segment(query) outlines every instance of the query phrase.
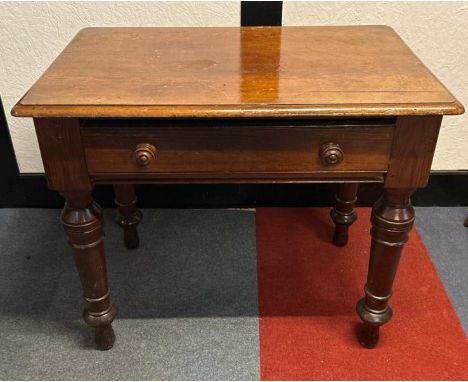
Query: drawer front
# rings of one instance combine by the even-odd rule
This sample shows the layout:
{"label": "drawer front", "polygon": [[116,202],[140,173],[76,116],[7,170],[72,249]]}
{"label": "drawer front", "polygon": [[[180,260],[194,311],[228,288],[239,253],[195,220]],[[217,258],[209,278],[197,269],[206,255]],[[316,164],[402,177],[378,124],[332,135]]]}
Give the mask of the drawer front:
{"label": "drawer front", "polygon": [[82,133],[88,170],[92,174],[144,174],[209,174],[213,176],[226,177],[232,174],[292,173],[338,172],[357,171],[383,172],[387,170],[393,131],[393,125],[331,126],[211,126],[120,126],[110,126],[82,127]]}

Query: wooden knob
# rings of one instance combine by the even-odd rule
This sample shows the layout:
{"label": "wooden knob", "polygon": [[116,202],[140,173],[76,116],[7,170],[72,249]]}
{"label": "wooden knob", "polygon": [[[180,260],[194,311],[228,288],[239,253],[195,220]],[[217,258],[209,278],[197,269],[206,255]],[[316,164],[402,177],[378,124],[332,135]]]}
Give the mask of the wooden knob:
{"label": "wooden knob", "polygon": [[156,148],[152,144],[146,143],[142,143],[137,145],[134,153],[134,157],[137,164],[141,167],[145,167],[152,163],[155,160],[156,156]]}
{"label": "wooden knob", "polygon": [[335,165],[341,163],[344,157],[344,153],[340,146],[336,143],[329,143],[323,144],[320,148],[319,156],[323,164],[328,165]]}

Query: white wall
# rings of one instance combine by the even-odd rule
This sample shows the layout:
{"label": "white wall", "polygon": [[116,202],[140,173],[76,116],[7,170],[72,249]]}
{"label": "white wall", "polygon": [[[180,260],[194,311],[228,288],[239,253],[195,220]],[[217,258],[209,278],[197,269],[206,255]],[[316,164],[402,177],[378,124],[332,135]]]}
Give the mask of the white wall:
{"label": "white wall", "polygon": [[[15,2],[0,2],[0,91],[4,104],[16,154],[21,172],[43,172],[35,134],[31,120],[10,117],[9,112],[14,104],[42,73],[80,28],[91,26],[238,26],[240,21],[240,2],[230,2],[50,2],[25,3]],[[285,1],[283,5],[283,25],[386,24],[392,26],[405,40],[414,51],[463,103],[468,107],[468,2],[416,2],[412,3],[396,2],[291,2]],[[433,165],[433,170],[468,170],[468,115],[445,117]]]}
{"label": "white wall", "polygon": [[[465,106],[468,110],[468,2],[294,2],[284,1],[283,6],[283,25],[352,25],[357,24],[388,25],[394,28],[417,55]],[[440,133],[432,170],[468,170],[468,112],[464,115],[444,117],[443,126]]]}
{"label": "white wall", "polygon": [[14,118],[9,115],[12,107],[38,78],[72,38],[81,28],[91,26],[240,26],[240,1],[232,2],[8,2],[0,2],[0,90],[20,170],[25,173],[44,172],[33,125],[31,119]]}

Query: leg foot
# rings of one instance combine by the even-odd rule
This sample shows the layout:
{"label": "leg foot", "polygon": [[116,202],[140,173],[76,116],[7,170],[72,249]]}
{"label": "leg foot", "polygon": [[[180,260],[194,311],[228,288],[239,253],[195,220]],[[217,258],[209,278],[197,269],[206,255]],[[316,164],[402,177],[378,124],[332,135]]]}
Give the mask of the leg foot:
{"label": "leg foot", "polygon": [[114,186],[115,200],[118,210],[116,221],[124,230],[124,243],[127,249],[136,249],[139,245],[139,238],[137,230],[137,226],[142,218],[142,214],[136,207],[137,198],[135,194],[133,184],[115,184]]}
{"label": "leg foot", "polygon": [[337,225],[336,224],[332,242],[335,246],[340,247],[345,247],[348,242],[349,237],[348,236],[348,226],[342,225]]}
{"label": "leg foot", "polygon": [[408,239],[408,233],[412,227],[414,220],[414,212],[409,198],[414,190],[402,189],[386,189],[383,197],[378,200],[373,207],[371,220],[372,224],[371,235],[372,239],[367,281],[364,289],[365,297],[358,302],[356,308],[358,314],[363,322],[363,326],[358,335],[359,343],[368,348],[372,348],[377,345],[379,337],[379,327],[388,322],[392,316],[392,311],[388,303],[392,293],[392,287],[399,261],[404,245]]}
{"label": "leg foot", "polygon": [[333,244],[340,247],[345,246],[348,241],[348,231],[349,227],[357,218],[357,214],[354,208],[356,201],[356,197],[358,185],[355,183],[344,183],[339,185],[335,195],[336,205],[330,212],[331,217],[335,224],[335,229],[333,239]]}
{"label": "leg foot", "polygon": [[[111,324],[118,312],[117,308],[113,303],[109,303],[107,311],[94,313],[86,308],[83,313],[83,319],[88,325],[95,328],[95,340],[96,348],[100,350],[107,350],[113,347],[115,339],[114,331]],[[108,293],[98,301],[86,298],[87,304],[98,303],[108,299]]]}
{"label": "leg foot", "polygon": [[379,339],[379,326],[371,325],[362,322],[358,329],[357,335],[360,345],[366,348],[371,349],[376,347],[378,343]]}
{"label": "leg foot", "polygon": [[96,327],[95,330],[95,338],[96,348],[99,350],[108,350],[112,348],[114,344],[115,340],[115,335],[113,330],[112,325],[105,325],[107,326]]}
{"label": "leg foot", "polygon": [[139,238],[137,230],[135,226],[130,226],[124,230],[124,244],[127,249],[134,249],[138,248],[139,244]]}

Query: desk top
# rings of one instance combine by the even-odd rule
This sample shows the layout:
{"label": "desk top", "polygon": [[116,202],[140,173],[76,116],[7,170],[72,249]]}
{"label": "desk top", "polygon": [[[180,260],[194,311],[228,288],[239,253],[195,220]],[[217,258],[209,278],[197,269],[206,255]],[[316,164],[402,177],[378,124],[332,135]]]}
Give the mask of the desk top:
{"label": "desk top", "polygon": [[12,110],[12,115],[27,117],[296,117],[455,114],[463,113],[463,107],[419,60],[391,28],[383,26],[330,26],[326,27],[161,28],[88,28],[81,30],[47,70]]}

